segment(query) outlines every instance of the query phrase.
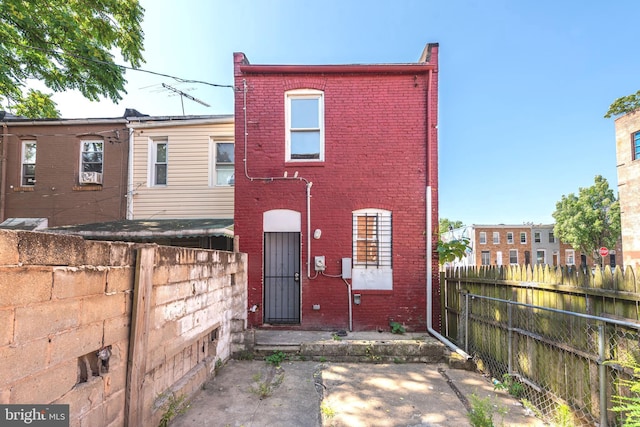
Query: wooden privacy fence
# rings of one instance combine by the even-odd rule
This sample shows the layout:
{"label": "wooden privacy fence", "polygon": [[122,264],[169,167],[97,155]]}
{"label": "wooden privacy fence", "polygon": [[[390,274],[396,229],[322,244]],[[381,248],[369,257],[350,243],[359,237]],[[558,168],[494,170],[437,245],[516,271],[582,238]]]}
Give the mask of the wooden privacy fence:
{"label": "wooden privacy fence", "polygon": [[482,368],[501,381],[506,373],[509,384],[517,384],[518,397],[525,398],[534,404],[545,418],[551,420],[560,403],[572,409],[575,424],[618,425],[625,416],[611,410],[611,395],[628,395],[628,390],[620,385],[619,378],[631,378],[632,373],[624,363],[640,363],[640,321],[638,285],[632,268],[585,271],[573,266],[552,268],[548,266],[493,266],[449,269],[441,274],[441,291],[444,335],[474,356]]}

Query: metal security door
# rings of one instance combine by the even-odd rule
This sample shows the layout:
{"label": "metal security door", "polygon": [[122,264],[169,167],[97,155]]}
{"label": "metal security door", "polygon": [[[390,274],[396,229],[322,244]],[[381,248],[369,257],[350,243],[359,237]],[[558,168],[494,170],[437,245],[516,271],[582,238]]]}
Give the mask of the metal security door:
{"label": "metal security door", "polygon": [[265,232],[264,238],[264,322],[275,324],[295,324],[300,323],[300,232]]}

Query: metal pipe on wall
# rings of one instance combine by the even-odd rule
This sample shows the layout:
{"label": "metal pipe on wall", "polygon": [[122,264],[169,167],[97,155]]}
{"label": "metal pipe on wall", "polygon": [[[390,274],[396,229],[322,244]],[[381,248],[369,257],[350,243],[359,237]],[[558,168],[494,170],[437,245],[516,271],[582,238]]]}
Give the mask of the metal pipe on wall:
{"label": "metal pipe on wall", "polygon": [[257,180],[264,181],[287,180],[298,180],[306,183],[306,199],[307,233],[307,278],[312,280],[311,273],[311,239],[312,237],[310,233],[311,226],[311,222],[310,218],[311,212],[310,200],[311,196],[310,190],[313,183],[305,178],[296,176],[290,177],[285,176],[279,177],[253,177],[249,175],[247,160],[248,136],[248,123],[247,100],[247,96],[248,86],[245,78],[243,81],[243,109],[244,145],[243,160],[245,177],[251,181]]}
{"label": "metal pipe on wall", "polygon": [[1,173],[0,182],[0,222],[5,221],[6,197],[6,174],[7,160],[6,162],[7,154],[8,132],[8,128],[6,122],[3,123],[2,148],[0,162]]}

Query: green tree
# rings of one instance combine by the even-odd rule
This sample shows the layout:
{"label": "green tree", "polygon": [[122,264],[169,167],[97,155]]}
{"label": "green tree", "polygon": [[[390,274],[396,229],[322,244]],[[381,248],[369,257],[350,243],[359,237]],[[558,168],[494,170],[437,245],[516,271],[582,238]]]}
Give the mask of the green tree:
{"label": "green tree", "polygon": [[599,256],[597,250],[601,247],[614,247],[621,233],[620,208],[619,203],[607,180],[601,176],[597,175],[593,186],[586,188],[580,188],[577,196],[572,193],[567,196],[563,195],[560,201],[556,203],[556,209],[553,215],[555,221],[554,234],[563,242],[569,244],[575,249],[595,258]]}
{"label": "green tree", "polygon": [[604,117],[607,118],[618,115],[626,114],[640,109],[640,90],[634,94],[632,94],[618,98],[611,104],[607,112]]}
{"label": "green tree", "polygon": [[30,89],[26,96],[22,97],[16,104],[14,110],[15,114],[30,118],[56,118],[60,117],[60,112],[57,110],[56,105],[51,98],[51,94],[46,94],[38,90]]}
{"label": "green tree", "polygon": [[[0,0],[0,94],[7,103],[27,112],[34,111],[22,104],[26,101],[33,101],[33,95],[23,95],[28,79],[40,80],[47,87],[56,92],[72,89],[79,90],[88,100],[97,101],[101,95],[117,102],[122,98],[120,93],[125,92],[125,69],[115,63],[112,52],[117,51],[131,67],[138,67],[143,61],[142,53],[144,36],[141,26],[144,10],[136,0]],[[51,95],[40,93],[36,105],[47,106],[44,110],[35,109],[39,113],[44,112],[51,113],[50,105],[55,105],[51,99]]]}
{"label": "green tree", "polygon": [[453,262],[456,258],[461,259],[466,255],[466,252],[469,247],[470,240],[468,238],[454,239],[446,241],[442,241],[442,236],[451,230],[463,227],[462,221],[453,221],[446,218],[440,218],[439,223],[439,237],[436,251],[439,253],[439,264],[442,265],[448,262]]}
{"label": "green tree", "polygon": [[447,218],[440,218],[439,221],[439,231],[440,235],[441,235],[449,231],[451,226],[451,229],[456,229],[462,227],[463,225],[462,221],[454,221],[450,220]]}

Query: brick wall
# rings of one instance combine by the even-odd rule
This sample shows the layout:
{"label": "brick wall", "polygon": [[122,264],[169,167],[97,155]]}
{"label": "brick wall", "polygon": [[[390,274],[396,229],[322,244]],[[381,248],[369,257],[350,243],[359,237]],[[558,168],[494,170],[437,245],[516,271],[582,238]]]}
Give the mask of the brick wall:
{"label": "brick wall", "polygon": [[[285,171],[291,178],[295,173],[311,182],[311,235],[317,228],[323,232],[318,240],[306,235],[306,208],[305,183],[301,181],[249,179],[242,173],[236,173],[236,202],[234,230],[239,237],[240,249],[248,254],[248,306],[263,304],[262,276],[263,272],[263,212],[273,209],[289,209],[300,213],[302,218],[301,291],[301,327],[309,329],[348,328],[348,286],[339,277],[342,258],[352,258],[352,212],[359,209],[374,208],[389,210],[393,216],[393,291],[358,291],[362,296],[361,304],[353,307],[353,329],[358,330],[388,329],[390,319],[402,323],[410,330],[424,330],[426,326],[426,186],[433,185],[433,224],[437,227],[437,89],[437,73],[429,74],[426,67],[416,72],[323,73],[319,72],[264,73],[260,71],[240,72],[241,63],[247,63],[243,54],[236,54],[236,86],[242,88],[246,80],[246,131],[245,124],[244,93],[236,91],[236,135],[247,135],[246,167],[249,177],[282,177]],[[323,90],[324,96],[325,142],[325,161],[321,163],[301,162],[285,162],[285,91],[300,88]],[[311,256],[324,255],[326,259],[326,276],[320,275],[312,279],[307,278],[307,239],[312,239]],[[260,309],[248,317],[252,325],[262,325],[263,313]],[[236,159],[245,159],[244,140],[236,140]],[[432,258],[436,302],[438,277],[437,259]],[[429,164],[427,152],[433,160]]]}
{"label": "brick wall", "polygon": [[[234,349],[233,339],[243,330],[245,321],[245,254],[121,243],[86,241],[80,238],[41,233],[0,231],[0,323],[6,326],[0,330],[0,403],[70,404],[71,426],[121,426],[131,419],[126,407],[137,409],[139,425],[157,425],[167,396],[194,393],[213,372],[216,362],[226,360]],[[143,248],[152,251],[152,264],[147,266],[151,273],[146,344],[148,352],[142,356],[130,344],[132,324],[141,322],[142,313],[134,313],[136,294],[136,259]],[[138,392],[132,391],[131,377],[136,374],[145,381]],[[129,360],[142,362],[129,365],[144,367],[143,372],[126,372]],[[104,362],[96,355],[100,349],[109,362]]]}
{"label": "brick wall", "polygon": [[640,266],[640,159],[633,159],[633,134],[640,131],[640,112],[635,112],[623,116],[615,120],[616,140],[617,168],[618,188],[621,212],[622,238],[622,247],[624,251],[624,264],[632,266],[637,271]]}
{"label": "brick wall", "polygon": [[[47,218],[49,227],[119,220],[126,218],[126,196],[128,148],[128,132],[125,119],[106,119],[104,123],[87,124],[74,122],[70,120],[36,125],[8,123],[8,131],[9,135],[5,137],[7,160],[6,182],[2,183],[6,192],[6,203],[3,220],[12,217],[26,217]],[[103,185],[79,185],[81,139],[92,139],[104,141]],[[22,141],[37,141],[36,170],[36,185],[22,187],[21,182]]]}

